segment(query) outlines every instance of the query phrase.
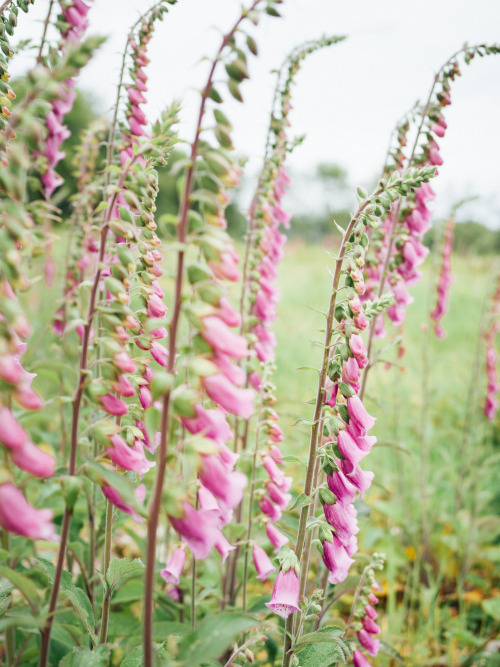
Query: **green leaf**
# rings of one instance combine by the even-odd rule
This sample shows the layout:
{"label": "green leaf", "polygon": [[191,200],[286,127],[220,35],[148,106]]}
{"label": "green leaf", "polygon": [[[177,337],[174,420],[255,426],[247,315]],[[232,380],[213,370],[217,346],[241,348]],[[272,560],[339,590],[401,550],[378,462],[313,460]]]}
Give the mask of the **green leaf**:
{"label": "green leaf", "polygon": [[[301,667],[329,667],[339,661],[342,661],[346,665],[348,657],[352,657],[352,652],[348,644],[342,638],[343,630],[334,626],[323,628],[314,633],[310,633],[301,638],[308,637],[307,645],[299,650],[297,653]],[[321,635],[325,636],[326,640],[321,639]]]}
{"label": "green leaf", "polygon": [[404,657],[392,646],[386,642],[380,639],[380,652],[404,663]]}
{"label": "green leaf", "polygon": [[229,91],[233,98],[240,102],[243,102],[243,98],[239,89],[238,84],[235,80],[231,79],[229,79],[227,83]]}
{"label": "green leaf", "polygon": [[225,612],[205,617],[201,622],[196,631],[189,633],[182,641],[177,659],[184,667],[195,667],[219,656],[228,648],[240,633],[248,630],[257,624],[255,619],[246,615]]}
{"label": "green leaf", "polygon": [[317,631],[305,634],[298,641],[296,646],[304,645],[314,643],[319,643],[334,642],[343,635],[344,631],[339,627],[335,626],[331,626],[326,628],[322,628],[321,631]]}
{"label": "green leaf", "polygon": [[28,577],[6,566],[2,566],[0,569],[0,576],[6,578],[19,590],[26,600],[35,614],[39,604],[39,598],[38,591],[35,585]]}
{"label": "green leaf", "polygon": [[126,579],[133,576],[136,576],[142,573],[144,569],[144,564],[142,560],[138,558],[131,561],[125,559],[117,559],[115,558],[110,561],[106,575],[106,581],[111,592],[121,579]]}
{"label": "green leaf", "polygon": [[110,647],[106,645],[101,645],[93,650],[85,646],[74,648],[72,652],[67,654],[59,663],[59,667],[105,667],[108,665],[110,654]]}
{"label": "green leaf", "polygon": [[295,510],[300,509],[311,504],[313,500],[302,492],[298,495],[298,496],[293,505],[289,508],[287,508],[287,511],[291,511]]}
{"label": "green leaf", "polygon": [[[91,639],[97,639],[94,633],[95,621],[93,611],[90,601],[83,589],[76,586],[72,581],[71,574],[64,570],[62,573],[60,588],[61,593],[64,593],[83,623]],[[55,573],[56,569],[54,564],[43,558],[40,557],[36,559],[41,566],[50,584],[54,584]]]}
{"label": "green leaf", "polygon": [[[143,647],[142,645],[133,649],[120,664],[120,667],[143,667],[144,663]],[[167,654],[163,644],[158,644],[152,643],[159,657],[159,664],[164,665],[170,664],[168,659],[169,657]]]}
{"label": "green leaf", "polygon": [[482,601],[482,605],[483,609],[487,614],[491,616],[495,619],[500,620],[500,597],[496,597],[491,599]]}
{"label": "green leaf", "polygon": [[284,456],[280,457],[280,461],[285,462],[291,462],[289,463],[295,462],[299,463],[304,464],[304,461],[298,457],[294,455],[286,455],[288,456]]}

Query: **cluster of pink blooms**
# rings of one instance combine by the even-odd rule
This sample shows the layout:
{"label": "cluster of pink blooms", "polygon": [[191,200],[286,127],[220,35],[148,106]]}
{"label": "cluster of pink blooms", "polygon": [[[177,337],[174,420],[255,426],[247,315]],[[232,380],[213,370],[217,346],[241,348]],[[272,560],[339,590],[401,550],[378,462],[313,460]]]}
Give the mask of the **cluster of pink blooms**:
{"label": "cluster of pink blooms", "polygon": [[[200,377],[202,389],[215,406],[208,408],[200,402],[195,403],[193,416],[181,417],[182,425],[190,434],[198,434],[213,442],[213,453],[202,453],[198,478],[198,510],[186,499],[182,505],[182,516],[169,516],[170,522],[196,560],[207,558],[214,546],[220,554],[223,562],[235,548],[227,540],[221,529],[231,521],[234,509],[241,503],[247,482],[247,476],[234,469],[238,456],[226,444],[234,439],[227,418],[228,413],[247,419],[253,414],[254,389],[244,387],[245,373],[237,364],[250,355],[246,338],[231,329],[241,326],[241,318],[222,291],[224,281],[234,282],[240,280],[239,257],[229,236],[216,258],[212,257],[209,265],[212,272],[213,286],[222,290],[215,305],[204,304],[199,335],[210,350],[205,354],[205,360],[210,361],[213,371]],[[171,587],[168,591],[174,598],[178,597],[177,587],[179,574],[178,563],[184,564],[180,546],[174,553],[162,574]],[[232,180],[236,176],[235,172],[228,176]],[[215,226],[222,226],[214,221]]]}
{"label": "cluster of pink blooms", "polygon": [[500,279],[499,279],[496,291],[492,298],[492,306],[491,313],[492,321],[486,334],[486,354],[487,390],[484,408],[484,414],[490,420],[494,420],[498,410],[499,403],[497,398],[500,385],[498,381],[497,366],[497,362],[498,356],[495,347],[495,342],[496,336],[500,328],[500,323],[498,318],[500,313]]}
{"label": "cluster of pink blooms", "polygon": [[[253,347],[257,358],[262,364],[272,362],[275,357],[276,338],[271,328],[276,316],[276,308],[280,298],[279,290],[276,285],[279,265],[284,255],[284,247],[287,237],[280,230],[281,225],[288,229],[290,225],[290,215],[283,210],[281,203],[290,180],[280,159],[279,165],[273,169],[267,186],[269,190],[268,201],[257,210],[257,202],[249,215],[257,217],[260,224],[258,245],[255,252],[255,264],[252,268],[255,279],[251,283],[253,301],[250,310],[250,316],[252,323],[251,331],[256,337]],[[289,540],[273,524],[280,520],[291,499],[289,491],[293,479],[286,477],[282,469],[282,455],[278,445],[283,439],[282,430],[278,424],[279,416],[271,406],[275,402],[271,385],[267,383],[263,386],[258,372],[254,370],[249,375],[249,381],[261,394],[263,405],[263,417],[261,428],[267,437],[266,449],[261,453],[264,467],[269,477],[259,503],[266,526],[266,533],[276,552]],[[253,558],[259,579],[264,580],[274,569],[263,549],[255,544],[253,548]],[[283,124],[287,123],[286,118],[290,105],[284,107]],[[279,143],[275,150],[284,158],[285,154]],[[287,138],[283,128],[279,136],[282,142]]]}
{"label": "cluster of pink blooms", "polygon": [[[110,260],[111,265],[120,264],[133,269],[141,282],[141,291],[143,307],[139,317],[128,314],[113,332],[116,346],[113,357],[116,373],[111,385],[116,395],[108,393],[98,397],[102,409],[112,415],[124,415],[129,411],[126,404],[120,397],[131,397],[136,395],[136,390],[125,374],[137,372],[137,365],[126,353],[125,346],[130,339],[127,329],[139,330],[139,335],[135,336],[135,344],[142,350],[149,350],[152,359],[165,369],[169,362],[168,350],[160,341],[167,337],[167,330],[162,324],[146,332],[145,323],[151,319],[163,319],[168,311],[164,300],[164,293],[157,279],[163,274],[160,264],[163,256],[158,247],[161,243],[155,231],[154,204],[144,208],[141,214],[141,223],[144,227],[142,245],[145,250],[135,262],[126,245],[125,239],[117,236],[116,254]],[[120,161],[123,169],[133,157],[133,147],[140,136],[148,136],[144,127],[147,123],[145,115],[140,106],[146,102],[145,96],[147,77],[144,70],[149,61],[146,55],[147,45],[152,36],[153,24],[153,20],[143,22],[139,35],[139,45],[132,36],[130,43],[133,52],[131,74],[133,83],[127,87],[129,102],[127,113],[128,126],[123,133],[123,146],[120,152]],[[159,432],[151,442],[144,424],[140,419],[136,419],[135,425],[143,437],[134,437],[131,446],[116,433],[110,437],[111,447],[106,450],[107,456],[123,469],[136,472],[141,476],[155,465],[146,458],[145,449],[154,454],[159,442]],[[155,372],[146,358],[142,358],[140,377],[136,377],[137,391],[140,404],[144,411],[153,405],[151,385]],[[140,520],[131,507],[125,505],[113,487],[103,487],[103,494],[123,511]],[[120,207],[130,210],[123,190],[118,196],[112,217],[120,220]],[[125,291],[118,294],[111,294],[108,290],[107,295],[110,304],[115,298],[123,303],[127,301]],[[145,488],[141,483],[135,491],[140,502],[145,498]],[[150,200],[156,196],[157,185],[156,180],[148,186],[153,189]],[[124,287],[129,288],[128,279],[124,279]],[[144,165],[144,159],[140,156],[137,161]],[[113,274],[109,269],[102,276]]]}
{"label": "cluster of pink blooms", "polygon": [[[389,286],[394,296],[395,303],[387,309],[387,316],[395,326],[401,326],[405,319],[407,307],[413,300],[408,291],[408,287],[415,285],[420,279],[422,274],[418,267],[423,263],[430,250],[423,245],[423,237],[430,227],[431,212],[426,204],[436,196],[428,183],[424,183],[414,194],[408,197],[407,205],[400,220],[394,220],[394,216],[399,214],[399,205],[395,204],[383,221],[377,234],[377,242],[374,246],[375,261],[367,265],[367,289],[363,300],[374,298],[381,279],[394,225],[397,225],[397,236],[392,248],[392,256],[389,265]],[[422,154],[418,160],[420,167],[430,165],[438,167],[444,163],[439,151],[439,147],[434,137],[444,137],[447,126],[440,108],[452,103],[447,83],[442,92],[437,95],[439,104],[433,105],[428,111],[429,124],[427,135],[428,140],[422,148]],[[384,317],[381,313],[376,317],[374,332],[375,337],[385,336]],[[440,335],[442,330],[438,327],[435,332]],[[443,304],[447,301],[443,295]]]}
{"label": "cluster of pink blooms", "polygon": [[[25,410],[40,410],[43,406],[43,401],[31,386],[35,375],[26,371],[21,364],[21,357],[27,346],[19,339],[26,339],[30,334],[30,326],[26,317],[19,312],[9,324],[2,314],[0,317],[8,327],[10,336],[2,341],[3,350],[0,356],[0,378],[7,386],[8,399],[4,404],[5,396],[0,398],[0,443],[7,449],[10,461],[17,467],[31,475],[42,478],[51,476],[54,472],[56,462],[54,458],[35,445],[30,439],[9,406],[12,400]],[[52,512],[47,509],[37,510],[30,506],[21,492],[11,482],[0,484],[0,526],[6,530],[35,539],[56,539],[56,533],[52,521]],[[12,301],[17,309],[17,299],[9,283],[4,277],[0,289],[1,296]]]}
{"label": "cluster of pink blooms", "polygon": [[276,337],[270,328],[276,316],[276,308],[280,296],[276,283],[279,265],[284,255],[284,246],[286,242],[286,236],[280,232],[280,225],[289,228],[290,216],[283,211],[280,203],[289,179],[282,165],[278,171],[273,186],[273,201],[270,205],[266,203],[262,208],[262,221],[263,225],[257,250],[260,256],[255,272],[258,276],[256,289],[253,295],[255,299],[251,309],[251,314],[255,316],[256,322],[250,331],[258,338],[254,346],[258,359],[263,363],[275,360]]}
{"label": "cluster of pink blooms", "polygon": [[[328,495],[323,496],[325,520],[333,530],[322,534],[323,560],[330,572],[329,582],[333,584],[344,581],[353,562],[351,557],[357,550],[357,534],[359,530],[353,501],[357,492],[361,495],[370,487],[374,473],[362,469],[359,464],[370,451],[377,437],[367,435],[376,420],[368,414],[361,400],[357,394],[360,389],[360,371],[368,365],[367,351],[360,333],[352,333],[346,340],[350,353],[347,359],[335,367],[325,389],[324,401],[336,415],[334,433],[337,439],[330,444],[337,447],[340,456],[335,462],[335,466],[326,463],[328,488],[334,497],[333,501]],[[353,290],[348,297],[348,310],[342,310],[344,316],[339,322],[339,330],[345,331],[348,324],[362,331],[367,328],[368,322],[362,308],[358,294]],[[352,266],[350,270],[351,279],[358,288],[358,292],[363,292],[362,281],[357,281],[358,275],[357,269]]]}
{"label": "cluster of pink blooms", "polygon": [[447,335],[440,323],[448,309],[449,292],[453,279],[451,263],[451,259],[453,247],[454,229],[454,218],[451,216],[446,225],[445,236],[442,249],[442,260],[440,273],[437,290],[438,293],[436,306],[429,316],[435,321],[434,329],[437,337],[443,338]]}
{"label": "cluster of pink blooms", "polygon": [[[54,190],[62,184],[63,179],[55,170],[58,163],[66,154],[60,150],[61,145],[69,135],[69,130],[62,122],[65,115],[72,109],[76,94],[73,79],[69,79],[59,85],[58,95],[51,103],[51,109],[46,118],[47,135],[43,150],[35,154],[45,159],[46,163],[41,174],[44,195],[48,200],[52,195]],[[75,44],[81,40],[88,26],[87,14],[90,7],[81,0],[72,0],[63,5],[62,12],[64,20],[64,28],[61,32],[62,39],[61,48],[64,52],[67,45]]]}
{"label": "cluster of pink blooms", "polygon": [[[371,585],[372,590],[367,597],[367,603],[364,608],[364,612],[361,617],[362,627],[357,633],[357,637],[360,644],[372,657],[376,657],[380,649],[380,642],[376,637],[381,631],[376,621],[378,614],[374,607],[378,603],[378,599],[373,591],[378,592],[382,589],[376,582]],[[354,667],[370,667],[370,664],[362,651],[355,649],[353,656],[353,663]]]}

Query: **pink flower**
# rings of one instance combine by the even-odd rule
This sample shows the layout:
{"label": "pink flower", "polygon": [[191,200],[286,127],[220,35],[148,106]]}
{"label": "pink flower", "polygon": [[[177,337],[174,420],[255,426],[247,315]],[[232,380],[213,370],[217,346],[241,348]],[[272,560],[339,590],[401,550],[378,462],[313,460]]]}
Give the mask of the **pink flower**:
{"label": "pink flower", "polygon": [[277,485],[272,482],[268,482],[266,486],[267,492],[271,500],[281,508],[285,509],[290,502],[292,496],[288,493],[284,493]]}
{"label": "pink flower", "polygon": [[367,353],[365,345],[362,338],[359,334],[352,334],[349,340],[349,346],[352,353],[356,358],[363,359],[367,358]]}
{"label": "pink flower", "polygon": [[18,534],[33,539],[37,539],[57,541],[58,537],[54,526],[52,523],[52,511],[49,509],[44,509],[38,510],[29,505],[23,494],[12,483],[5,483],[0,485],[0,525],[4,530]]}
{"label": "pink flower", "polygon": [[[117,490],[113,487],[109,485],[101,486],[101,490],[103,494],[112,504],[125,513],[131,515],[134,520],[140,523],[143,521],[142,517],[136,512],[132,506],[126,504]],[[143,483],[136,488],[135,493],[138,500],[142,503],[144,500],[146,493],[146,488]]]}
{"label": "pink flower", "polygon": [[149,295],[147,311],[149,317],[158,318],[163,317],[167,311],[167,307],[162,300],[157,294],[154,293]]}
{"label": "pink flower", "polygon": [[27,435],[19,424],[10,410],[5,406],[0,406],[0,442],[7,447],[12,450],[21,448],[27,439]]}
{"label": "pink flower", "polygon": [[353,486],[346,476],[339,470],[338,472],[333,472],[333,475],[327,477],[328,488],[336,495],[338,502],[344,505],[352,503],[357,490],[355,486]]}
{"label": "pink flower", "polygon": [[118,394],[125,397],[130,397],[135,395],[135,391],[133,386],[130,381],[126,376],[121,374],[122,375],[118,375],[117,380],[111,381],[111,385],[114,391]]}
{"label": "pink flower", "polygon": [[264,455],[263,460],[264,468],[273,482],[279,486],[281,485],[283,481],[285,476],[283,471],[278,467],[274,458],[268,455]]}
{"label": "pink flower", "polygon": [[56,467],[56,460],[51,456],[39,448],[27,439],[23,444],[21,448],[17,448],[11,451],[12,461],[21,469],[35,476],[45,478],[53,475]]}
{"label": "pink flower", "polygon": [[17,358],[9,354],[0,355],[0,377],[8,383],[16,385],[20,382],[23,374],[23,369]]}
{"label": "pink flower", "polygon": [[357,638],[361,645],[368,653],[374,657],[378,654],[380,647],[380,641],[367,632],[364,628],[357,633]]}
{"label": "pink flower", "polygon": [[368,617],[374,620],[378,617],[378,613],[377,612],[371,604],[367,604],[364,609],[367,616]]}
{"label": "pink flower", "polygon": [[[358,466],[352,471],[350,462],[341,461],[340,464],[342,471],[350,483],[357,488],[360,493],[360,496],[369,488],[374,477],[374,473],[370,471],[364,471]],[[348,462],[349,469],[344,465]]]}
{"label": "pink flower", "polygon": [[220,554],[222,558],[222,564],[224,564],[226,560],[230,553],[236,549],[236,547],[231,545],[225,537],[222,532],[219,531],[219,534],[217,538],[215,543],[215,547]]}
{"label": "pink flower", "polygon": [[111,460],[117,465],[127,470],[136,472],[140,474],[146,473],[154,464],[149,462],[145,457],[143,445],[137,439],[134,447],[130,447],[119,434],[114,434],[109,437],[113,447],[106,449],[106,453]]}
{"label": "pink flower", "polygon": [[360,398],[356,395],[347,399],[347,404],[348,412],[350,417],[360,429],[364,429],[365,432],[371,429],[375,422],[375,418],[374,418],[368,414]]}
{"label": "pink flower", "polygon": [[202,456],[202,469],[199,474],[200,479],[204,485],[213,495],[217,497],[224,507],[228,509],[233,509],[241,502],[247,482],[247,476],[238,471],[234,471],[230,472],[217,455]]}
{"label": "pink flower", "polygon": [[371,667],[370,663],[368,661],[363,653],[357,649],[356,649],[353,654],[353,666],[356,667]]}
{"label": "pink flower", "polygon": [[109,414],[118,416],[122,415],[127,414],[128,410],[127,406],[122,400],[110,393],[98,396],[98,400],[103,410]]}
{"label": "pink flower", "polygon": [[333,584],[339,583],[343,581],[347,578],[349,570],[354,561],[348,555],[343,545],[337,537],[336,535],[333,535],[333,542],[324,541],[323,546],[323,560],[330,573],[328,581]]}
{"label": "pink flower", "polygon": [[26,385],[21,385],[13,394],[17,402],[23,407],[28,410],[41,410],[43,406],[43,401],[38,395],[30,386]]}
{"label": "pink flower", "polygon": [[257,572],[257,578],[262,582],[266,581],[268,577],[275,569],[270,559],[264,550],[258,545],[254,543],[252,551],[252,556],[255,568]]}
{"label": "pink flower", "polygon": [[162,345],[155,340],[153,340],[151,344],[151,354],[156,362],[163,367],[167,367],[168,362],[169,358],[169,353],[167,349]]}
{"label": "pink flower", "polygon": [[217,374],[203,378],[203,384],[207,393],[210,398],[224,409],[245,419],[249,419],[253,412],[253,403],[254,393],[252,389],[237,388],[222,374]]}
{"label": "pink flower", "polygon": [[240,327],[241,319],[239,314],[232,306],[226,297],[221,297],[219,301],[217,312],[218,317],[227,325],[231,327]]}
{"label": "pink flower", "polygon": [[272,503],[268,497],[264,496],[260,501],[259,504],[261,511],[268,516],[272,522],[279,521],[282,517],[282,512],[280,508]]}
{"label": "pink flower", "polygon": [[144,385],[139,386],[139,398],[142,408],[146,409],[152,406],[153,401],[150,389]]}
{"label": "pink flower", "polygon": [[225,354],[236,359],[240,359],[248,356],[248,343],[245,338],[231,331],[227,325],[219,318],[214,316],[210,316],[203,319],[203,327],[201,334],[206,341],[213,347],[215,351]]}
{"label": "pink flower", "polygon": [[362,620],[364,629],[371,634],[380,634],[381,630],[379,626],[377,625],[373,619],[368,616],[364,616]]}
{"label": "pink flower", "polygon": [[186,558],[185,546],[183,545],[175,550],[164,569],[162,569],[160,573],[163,579],[169,584],[177,586],[180,580],[180,576],[183,570],[185,564]]}
{"label": "pink flower", "polygon": [[175,530],[180,534],[182,539],[187,545],[196,560],[203,559],[207,557],[219,538],[218,517],[213,511],[207,510],[197,510],[187,502],[183,502],[183,506],[184,516],[181,518],[169,517],[171,523]]}
{"label": "pink flower", "polygon": [[123,373],[131,373],[135,372],[136,368],[136,364],[129,356],[126,352],[121,352],[114,355],[114,363],[117,367]]}
{"label": "pink flower", "polygon": [[326,520],[336,530],[336,536],[343,545],[347,545],[351,537],[359,532],[359,528],[356,519],[356,511],[353,505],[349,505],[345,506],[337,502],[334,504],[325,504],[323,508]]}
{"label": "pink flower", "polygon": [[234,438],[225,414],[219,409],[206,410],[201,404],[195,404],[194,407],[196,413],[196,417],[190,418],[181,418],[183,426],[192,434],[200,434],[219,443],[223,443]]}
{"label": "pink flower", "polygon": [[279,572],[274,585],[271,601],[265,605],[276,614],[285,619],[294,612],[299,610],[299,605],[298,607],[300,583],[294,568],[290,568],[285,574],[281,569]]}
{"label": "pink flower", "polygon": [[281,533],[269,520],[266,524],[266,532],[267,536],[271,543],[275,548],[275,553],[278,553],[281,547],[285,545],[290,540],[286,536]]}
{"label": "pink flower", "polygon": [[367,453],[358,447],[355,441],[348,432],[347,430],[340,430],[338,436],[338,446],[341,453],[344,458],[352,463],[354,468],[358,464]]}

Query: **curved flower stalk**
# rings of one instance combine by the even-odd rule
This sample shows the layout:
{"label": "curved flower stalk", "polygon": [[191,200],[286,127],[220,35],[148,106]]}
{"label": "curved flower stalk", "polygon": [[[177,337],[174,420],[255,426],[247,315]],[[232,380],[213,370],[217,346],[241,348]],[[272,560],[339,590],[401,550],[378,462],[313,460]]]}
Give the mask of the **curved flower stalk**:
{"label": "curved flower stalk", "polygon": [[[387,282],[394,296],[395,304],[387,309],[387,315],[394,325],[399,326],[403,323],[407,307],[413,300],[407,288],[417,283],[421,276],[420,266],[429,252],[422,242],[423,236],[430,226],[431,213],[426,205],[435,195],[429,185],[425,184],[422,188],[409,196],[403,195],[401,199],[388,208],[379,232],[373,234],[373,245],[376,256],[375,262],[369,262],[370,293],[381,297]],[[443,164],[436,139],[443,138],[447,127],[442,110],[451,103],[451,82],[461,74],[457,59],[461,54],[468,65],[477,53],[481,56],[500,53],[499,46],[482,44],[472,47],[466,46],[451,56],[436,74],[426,103],[420,111],[420,120],[410,155],[403,165],[407,169],[414,166],[431,165],[437,168]],[[370,358],[373,338],[383,336],[385,332],[383,320],[382,316],[371,321],[367,349]],[[361,392],[363,397],[370,366],[363,373]]]}
{"label": "curved flower stalk", "polygon": [[[195,434],[203,433],[202,423],[207,417],[202,401],[204,393],[216,406],[216,414],[208,415],[207,434],[212,432],[210,449],[201,448],[202,439],[197,435],[182,442],[182,447],[194,448],[200,456],[199,482],[210,492],[219,508],[194,508],[184,490],[166,507],[171,523],[191,550],[195,559],[205,558],[214,546],[220,550],[223,560],[233,547],[220,540],[221,521],[225,521],[224,513],[233,509],[241,501],[245,477],[234,470],[234,458],[225,446],[220,446],[221,433],[210,428],[211,417],[216,417],[218,426],[225,412],[248,418],[253,410],[253,390],[241,387],[244,377],[235,362],[248,356],[247,339],[230,330],[241,322],[228,302],[220,282],[239,280],[238,256],[225,230],[224,210],[229,199],[227,189],[239,181],[239,170],[228,155],[232,147],[229,121],[220,109],[214,109],[216,146],[208,138],[203,125],[209,99],[219,105],[222,98],[214,83],[214,74],[219,63],[224,62],[229,79],[227,88],[234,98],[242,100],[239,84],[248,77],[245,47],[241,45],[242,23],[247,20],[259,23],[261,0],[254,0],[225,35],[215,58],[212,62],[207,82],[202,92],[198,119],[184,178],[177,224],[177,258],[175,287],[168,334],[169,345],[160,419],[157,475],[149,512],[144,607],[144,654],[147,667],[153,664],[152,631],[157,531],[167,465],[167,437],[182,420],[196,420],[190,424]],[[196,332],[192,343],[200,358],[182,355],[176,362],[179,347],[179,321],[184,310]],[[187,265],[186,250],[189,245],[198,249],[205,264],[199,262]],[[191,304],[185,305],[185,272],[192,287]],[[191,601],[191,625],[196,624],[195,587],[193,582]],[[266,5],[266,13],[279,16],[274,1]],[[255,53],[255,42],[247,37],[246,48]]]}
{"label": "curved flower stalk", "polygon": [[[51,109],[48,113],[46,119],[47,134],[44,143],[43,149],[35,152],[37,170],[41,172],[42,191],[45,198],[50,199],[54,191],[62,184],[63,180],[56,170],[57,164],[66,154],[60,150],[63,141],[69,137],[69,130],[63,123],[64,116],[71,111],[76,95],[74,88],[76,79],[72,77],[60,82],[57,95],[51,102]],[[59,49],[63,54],[70,45],[72,48],[81,41],[88,26],[87,16],[90,6],[81,0],[70,0],[62,5],[62,13],[59,18],[58,25],[61,35]],[[79,73],[77,69],[75,76]]]}
{"label": "curved flower stalk", "polygon": [[[99,203],[101,195],[101,184],[94,179],[99,157],[99,144],[103,140],[106,127],[104,120],[100,119],[91,124],[82,134],[80,143],[76,148],[73,164],[78,185],[78,191],[73,202],[73,212],[69,222],[69,231],[66,252],[67,259],[64,269],[64,296],[54,315],[53,324],[53,331],[65,341],[70,330],[67,329],[68,322],[78,318],[78,291],[86,276],[92,276],[95,268],[98,247],[92,227],[94,209]],[[83,324],[76,324],[75,330],[81,338],[83,334]],[[71,313],[77,313],[74,318]]]}
{"label": "curved flower stalk", "polygon": [[438,281],[436,306],[429,316],[434,320],[434,328],[436,336],[440,338],[445,338],[446,334],[440,323],[448,309],[449,290],[453,281],[451,262],[454,234],[454,228],[455,220],[453,214],[446,223],[441,255],[442,259],[440,273]]}
{"label": "curved flower stalk", "polygon": [[[364,472],[358,464],[369,451],[374,441],[367,434],[375,421],[366,411],[357,393],[359,369],[368,363],[366,349],[360,333],[369,325],[357,294],[364,291],[362,275],[357,272],[355,257],[362,266],[369,241],[366,231],[367,227],[377,228],[381,212],[401,195],[417,189],[433,177],[436,169],[426,167],[399,177],[395,174],[387,181],[381,180],[377,189],[369,198],[363,190],[357,189],[361,201],[344,234],[336,261],[331,298],[327,314],[323,358],[319,376],[304,489],[305,503],[301,510],[295,553],[300,563],[301,594],[305,589],[311,546],[310,531],[319,526],[323,554],[334,578],[339,582],[345,577],[350,566],[350,558],[347,549],[355,549],[354,536],[356,529],[352,510],[346,509],[357,491],[363,493],[370,484],[374,474]],[[283,667],[290,665],[292,643],[299,638],[294,634],[293,615],[286,622]],[[332,480],[333,491],[316,489],[320,467],[318,461],[329,475],[338,474]],[[327,522],[313,518],[313,496],[316,492],[326,502],[324,506]],[[333,436],[330,443],[323,445],[321,441],[325,424]],[[324,411],[326,404],[333,412],[329,418]],[[343,289],[346,298],[337,300]],[[345,276],[344,285],[340,285],[341,276]]]}
{"label": "curved flower stalk", "polygon": [[[276,338],[272,328],[280,295],[276,284],[280,263],[283,257],[286,236],[281,230],[290,227],[290,215],[283,210],[282,200],[290,181],[284,166],[286,157],[302,139],[290,142],[288,138],[289,116],[292,109],[291,100],[295,78],[305,58],[320,49],[341,42],[345,37],[326,36],[316,40],[311,40],[295,48],[286,59],[279,71],[263,166],[248,214],[244,265],[240,299],[241,331],[251,333],[250,346],[255,353],[247,365],[247,382],[260,394],[257,415],[256,435],[249,500],[247,538],[243,579],[243,609],[246,604],[247,571],[252,528],[255,481],[255,467],[261,434],[268,436],[259,454],[269,477],[264,495],[261,495],[259,505],[263,515],[267,533],[273,535],[272,544],[282,543],[283,535],[269,524],[280,519],[291,497],[288,493],[291,483],[279,470],[281,454],[276,444],[282,441],[282,431],[278,424],[279,417],[272,405],[276,403],[269,378],[275,355]],[[227,573],[228,599],[234,602],[237,551]],[[241,437],[241,450],[247,450],[248,422]],[[237,421],[235,444],[237,448],[239,423]]]}
{"label": "curved flower stalk", "polygon": [[489,420],[494,420],[498,410],[498,392],[500,388],[497,371],[497,354],[495,344],[496,336],[500,328],[499,316],[500,310],[500,277],[497,283],[497,287],[495,293],[492,297],[490,315],[491,322],[486,332],[485,338],[486,346],[486,358],[487,390],[483,412]]}
{"label": "curved flower stalk", "polygon": [[[22,142],[14,140],[16,129],[22,137],[28,136],[35,146],[43,135],[43,125],[36,109],[30,108],[29,101],[25,99],[9,118],[0,134],[0,154],[5,155],[8,145],[8,157],[0,173],[0,195],[2,203],[2,211],[0,215],[1,236],[0,289],[0,374],[2,381],[0,405],[9,427],[2,436],[2,443],[8,448],[10,460],[18,467],[33,475],[41,477],[52,476],[56,460],[33,444],[29,435],[17,422],[21,414],[13,406],[13,402],[25,410],[40,410],[43,406],[43,399],[30,386],[35,375],[26,371],[20,360],[27,347],[20,339],[27,339],[31,331],[31,326],[17,299],[17,292],[29,288],[29,282],[24,272],[23,260],[33,251],[33,232],[44,209],[35,203],[25,204],[29,146]],[[35,70],[29,74],[33,85],[33,95],[49,102],[54,96],[54,83],[71,73],[88,60],[100,41],[94,39],[83,43],[67,54],[50,72]],[[11,494],[6,493],[3,498],[7,504],[2,512],[5,528],[11,530],[14,526],[28,537],[34,537],[34,532],[27,528],[23,533],[21,523],[8,521]],[[39,511],[37,515],[42,523],[40,535],[51,536],[55,533],[42,527],[48,524],[49,510]]]}

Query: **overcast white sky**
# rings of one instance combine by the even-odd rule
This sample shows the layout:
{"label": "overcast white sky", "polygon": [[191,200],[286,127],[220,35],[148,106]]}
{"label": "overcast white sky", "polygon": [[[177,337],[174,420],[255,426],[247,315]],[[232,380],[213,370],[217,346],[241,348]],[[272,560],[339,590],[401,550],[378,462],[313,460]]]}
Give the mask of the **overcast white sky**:
{"label": "overcast white sky", "polygon": [[[235,128],[234,140],[238,153],[249,156],[249,172],[256,171],[260,165],[274,84],[270,70],[280,65],[286,54],[299,43],[326,34],[346,34],[349,39],[310,57],[297,78],[291,132],[308,135],[306,141],[289,159],[293,171],[311,172],[319,162],[335,162],[347,168],[353,185],[368,185],[380,171],[391,130],[397,120],[418,98],[425,99],[436,69],[464,43],[500,42],[500,2],[496,0],[380,0],[284,0],[281,19],[265,18],[254,34],[259,44],[260,56],[250,62],[251,79],[242,88],[246,105],[230,101],[226,108]],[[447,206],[466,196],[480,195],[480,200],[463,208],[462,217],[472,216],[494,227],[500,227],[500,55],[475,59],[453,86],[453,106],[446,108],[447,136],[440,143],[445,162],[433,186],[439,195],[435,212],[445,214]],[[187,139],[192,135],[197,103],[197,91],[203,84],[207,67],[202,57],[212,55],[218,46],[220,31],[228,29],[240,9],[238,0],[180,0],[158,28],[150,45],[149,85],[147,113],[152,120],[174,97],[183,99],[183,132]],[[109,36],[106,44],[80,78],[79,87],[91,92],[99,111],[106,113],[113,102],[122,48],[130,25],[152,3],[148,0],[94,0],[90,15],[90,32]],[[38,0],[28,16],[22,14],[16,37],[39,39],[48,0]],[[11,71],[18,75],[30,65],[34,57],[29,52],[12,62]],[[317,202],[308,200],[307,191],[303,193],[304,206],[317,206]]]}

